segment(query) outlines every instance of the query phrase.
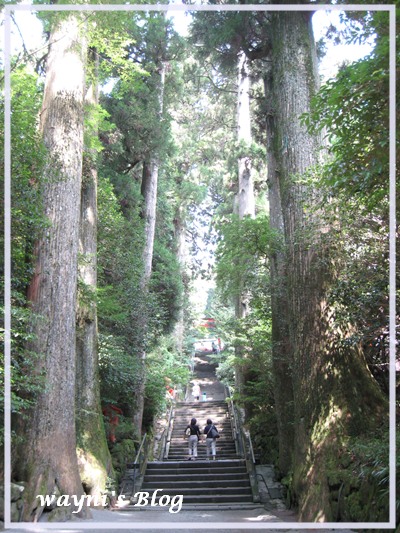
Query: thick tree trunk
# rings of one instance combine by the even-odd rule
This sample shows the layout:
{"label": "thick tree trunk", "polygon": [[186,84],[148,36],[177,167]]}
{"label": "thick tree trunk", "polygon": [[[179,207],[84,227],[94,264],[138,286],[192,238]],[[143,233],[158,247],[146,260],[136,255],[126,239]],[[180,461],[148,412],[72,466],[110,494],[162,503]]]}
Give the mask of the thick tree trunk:
{"label": "thick tree trunk", "polygon": [[[77,286],[79,228],[83,143],[83,111],[86,46],[81,34],[80,18],[74,15],[65,15],[57,24],[51,33],[41,124],[44,142],[48,151],[48,161],[43,182],[44,208],[49,224],[36,248],[37,254],[34,275],[28,294],[36,319],[32,331],[35,336],[32,349],[41,355],[41,367],[37,369],[44,372],[45,385],[38,395],[24,433],[16,474],[19,479],[27,481],[27,488],[25,492],[24,520],[38,520],[42,510],[36,495],[50,495],[57,491],[63,495],[83,495],[83,490],[79,474],[76,451],[75,412],[75,380],[76,374],[75,351],[76,334],[75,321]],[[62,508],[63,513],[72,513],[74,505]]]}
{"label": "thick tree trunk", "polygon": [[[269,104],[268,129],[268,173],[271,210],[271,225],[281,232],[284,247],[272,258],[273,300],[274,369],[277,389],[283,386],[276,395],[282,457],[280,466],[284,472],[288,472],[292,456],[293,489],[299,508],[300,519],[314,521],[335,521],[331,505],[328,481],[328,471],[336,462],[339,469],[340,450],[347,435],[377,427],[379,419],[385,423],[385,402],[367,369],[361,353],[342,341],[348,332],[340,332],[335,326],[334,316],[327,304],[327,289],[333,281],[333,271],[328,253],[323,244],[324,234],[329,228],[323,227],[316,210],[316,193],[295,180],[319,162],[318,157],[321,140],[308,133],[298,120],[301,114],[309,111],[310,100],[317,88],[316,56],[310,17],[306,12],[274,13],[271,28],[272,50],[272,70],[266,81],[267,100]],[[294,444],[291,451],[288,445],[288,440]]]}
{"label": "thick tree trunk", "polygon": [[[143,300],[139,308],[139,315],[138,324],[140,328],[142,339],[138,348],[139,366],[139,373],[136,390],[135,409],[133,420],[134,425],[139,435],[141,434],[144,408],[146,377],[146,370],[145,366],[146,354],[146,347],[145,342],[147,327],[147,311],[146,307],[148,286],[151,277],[156,221],[157,196],[159,165],[159,158],[158,154],[150,154],[144,163],[141,192],[143,197],[143,210],[142,210],[145,228],[145,241],[143,253],[143,271],[141,282],[142,296]],[[160,121],[162,120],[164,101],[165,67],[165,63],[160,60],[159,89],[158,99],[159,107],[159,115]]]}
{"label": "thick tree trunk", "polygon": [[159,167],[159,163],[157,157],[152,157],[145,161],[143,167],[143,172],[141,192],[143,197],[143,216],[145,223],[145,242],[143,254],[143,261],[144,269],[141,281],[143,287],[147,286],[151,276],[156,222],[157,194]]}
{"label": "thick tree trunk", "polygon": [[[111,459],[107,443],[101,406],[98,361],[98,341],[96,300],[97,272],[97,171],[96,152],[86,150],[84,161],[84,167],[81,198],[79,253],[79,278],[81,287],[78,294],[76,356],[77,360],[76,377],[76,416],[77,448],[80,474],[86,493],[99,498],[105,492],[107,476],[111,473]],[[91,85],[86,95],[87,112],[92,113],[90,107],[98,104],[98,92],[95,80]]]}
{"label": "thick tree trunk", "polygon": [[[177,247],[176,255],[179,263],[184,287],[184,296],[188,295],[189,285],[189,277],[187,268],[189,253],[186,239],[187,235],[183,212],[186,207],[184,209],[181,204],[177,209],[177,210],[174,220],[174,226],[175,240]],[[179,307],[179,312],[174,329],[174,338],[177,352],[182,354],[184,349],[185,323],[185,302]]]}
{"label": "thick tree trunk", "polygon": [[[239,218],[242,219],[247,216],[253,218],[255,217],[255,201],[252,171],[252,163],[250,155],[247,153],[252,141],[251,130],[250,99],[250,83],[249,60],[243,51],[239,53],[238,66],[237,122],[237,136],[238,142],[241,152],[238,162],[238,180],[237,211]],[[235,352],[236,356],[240,363],[236,365],[235,374],[236,389],[240,393],[244,393],[245,383],[245,370],[246,346],[235,346]],[[249,294],[243,287],[239,295],[236,299],[236,318],[241,319],[246,317],[249,312]],[[239,264],[237,268],[243,268]]]}
{"label": "thick tree trunk", "polygon": [[[244,147],[249,147],[252,141],[251,128],[250,101],[250,77],[249,60],[243,51],[239,54],[238,67],[238,88],[237,111],[237,136],[239,144],[243,143]],[[238,209],[239,219],[248,216],[254,218],[255,214],[255,203],[251,157],[247,154],[242,154],[238,161]]]}

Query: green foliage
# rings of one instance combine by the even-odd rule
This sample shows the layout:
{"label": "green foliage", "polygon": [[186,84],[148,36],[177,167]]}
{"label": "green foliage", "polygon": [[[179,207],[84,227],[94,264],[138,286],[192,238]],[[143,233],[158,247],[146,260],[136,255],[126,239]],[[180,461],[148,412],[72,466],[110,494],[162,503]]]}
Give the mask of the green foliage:
{"label": "green foliage", "polygon": [[137,62],[129,60],[128,53],[129,47],[135,44],[135,38],[132,34],[132,29],[142,17],[141,12],[131,12],[128,17],[125,12],[111,11],[92,13],[87,24],[87,29],[90,47],[94,48],[99,56],[99,68],[96,73],[99,77],[100,83],[107,81],[110,78],[117,78],[121,80],[126,84],[130,84],[132,88],[140,86],[142,78],[148,76],[148,72]]}
{"label": "green foliage", "polygon": [[[44,159],[44,149],[41,144],[38,132],[38,119],[41,102],[41,95],[42,89],[37,76],[29,72],[28,68],[22,66],[16,69],[11,76],[12,104],[11,139],[11,199],[11,224],[13,237],[11,243],[11,256],[13,277],[12,282],[13,289],[24,293],[32,275],[32,260],[33,247],[35,239],[46,225],[42,205],[39,187]],[[4,100],[0,99],[1,117],[4,124]],[[5,144],[1,143],[0,155],[4,157],[3,149]]]}
{"label": "green foliage", "polygon": [[217,262],[216,270],[218,287],[226,297],[236,297],[244,290],[253,289],[261,273],[265,273],[270,251],[276,244],[274,236],[269,226],[268,217],[260,216],[255,219],[247,217],[241,220],[235,214],[222,219],[218,225],[220,237],[216,254]]}
{"label": "green foliage", "polygon": [[188,359],[186,355],[181,353],[176,352],[175,342],[172,336],[165,336],[153,351],[148,354],[146,362],[148,372],[147,377],[145,393],[144,427],[150,428],[155,417],[165,411],[166,405],[166,384],[172,384],[178,391],[182,391],[189,379],[189,372]]}
{"label": "green foliage", "polygon": [[252,167],[254,169],[259,169],[264,168],[265,164],[266,153],[266,149],[262,145],[258,144],[254,141],[249,144],[242,139],[240,141],[235,143],[235,146],[230,156],[230,164],[237,172],[237,163],[238,159],[247,157],[251,159]]}
{"label": "green foliage", "polygon": [[104,148],[99,138],[98,133],[108,132],[114,129],[114,126],[108,121],[109,115],[106,110],[99,105],[90,104],[85,106],[85,124],[84,137],[85,149],[87,153],[96,152],[101,152]]}
{"label": "green foliage", "polygon": [[327,81],[312,101],[312,112],[308,115],[303,116],[303,121],[311,131],[326,129],[331,158],[327,165],[323,178],[325,183],[331,187],[334,193],[344,189],[348,195],[355,195],[371,209],[377,206],[388,195],[389,157],[389,46],[387,14],[376,13],[360,33],[360,26],[350,31],[349,40],[359,39],[358,35],[365,35],[374,31],[379,31],[377,42],[374,50],[369,56],[354,63],[342,66],[336,78]]}
{"label": "green foliage", "polygon": [[157,315],[164,318],[164,330],[169,331],[177,319],[177,316],[182,304],[182,298],[183,288],[182,283],[181,268],[174,253],[166,247],[162,247],[160,243],[156,243],[153,260],[154,268],[150,282],[150,291],[156,297]]}
{"label": "green foliage", "polygon": [[[376,504],[378,508],[384,509],[388,510],[389,496],[389,434],[387,430],[378,436],[372,437],[367,440],[359,438],[352,441],[349,446],[349,451],[352,455],[353,463],[357,465],[356,471],[359,478],[362,481],[370,479],[379,487]],[[396,469],[400,466],[400,462],[397,455]],[[399,435],[397,435],[397,446],[400,442]]]}
{"label": "green foliage", "polygon": [[[221,225],[220,238],[218,245],[216,270],[218,287],[224,299],[235,299],[245,292],[249,301],[250,313],[242,319],[227,318],[224,323],[225,331],[221,336],[230,340],[228,349],[220,354],[221,361],[218,366],[217,375],[234,387],[233,369],[240,367],[244,382],[244,388],[239,396],[236,390],[233,396],[245,410],[247,423],[251,432],[255,452],[265,462],[275,462],[277,458],[277,431],[274,407],[272,361],[271,330],[272,324],[271,317],[269,277],[269,254],[279,244],[269,226],[268,217],[260,216],[255,219],[247,218],[239,220],[237,216],[226,217]],[[239,348],[240,356],[235,355],[234,347]]]}
{"label": "green foliage", "polygon": [[[161,13],[141,13],[136,24],[132,23],[126,30],[132,41],[125,48],[125,61],[135,68],[140,68],[142,75],[136,77],[135,82],[120,76],[110,94],[102,97],[103,104],[112,117],[117,130],[111,135],[104,137],[106,148],[108,164],[119,172],[129,172],[151,155],[156,156],[162,161],[171,150],[170,118],[168,110],[170,98],[178,96],[172,59],[177,55],[179,39]],[[166,81],[163,88],[160,75],[163,63],[166,71]],[[160,118],[160,96],[163,90],[164,112]]]}
{"label": "green foliage", "polygon": [[[43,389],[45,377],[41,368],[41,358],[40,354],[29,350],[29,342],[33,340],[31,333],[29,333],[29,327],[32,320],[32,311],[15,305],[17,301],[21,304],[21,297],[13,292],[13,301],[14,305],[11,309],[11,317],[13,328],[11,331],[11,364],[9,370],[10,375],[11,393],[10,397],[11,405],[11,414],[23,417],[27,416],[27,412],[35,403],[36,395]],[[3,383],[5,369],[3,356],[0,360],[0,376]],[[4,415],[4,389],[1,389],[0,398],[1,402],[0,413]],[[0,445],[3,445],[3,427],[1,424],[0,435]],[[4,342],[4,330],[0,329],[0,337]],[[18,437],[12,430],[12,436],[15,442]],[[0,307],[1,310],[4,314],[4,308]]]}
{"label": "green foliage", "polygon": [[101,392],[102,402],[114,404],[122,406],[128,403],[133,396],[136,388],[138,368],[137,358],[124,347],[123,340],[115,336],[99,334],[99,361]]}
{"label": "green foliage", "polygon": [[[141,251],[143,247],[143,225],[138,212],[139,206],[128,205],[126,209],[129,219],[123,213],[114,189],[108,179],[101,177],[99,185],[98,203],[99,207],[98,244],[98,262],[99,266],[98,287],[98,310],[99,330],[101,334],[113,337],[118,346],[124,346],[124,353],[128,353],[135,371],[129,378],[138,380],[140,369],[137,365],[138,355],[147,340],[144,336],[142,317],[148,314],[151,307],[151,300],[144,293],[140,285],[142,269]],[[128,406],[130,415],[132,406]]]}
{"label": "green foliage", "polygon": [[[389,294],[388,282],[389,276],[389,238],[387,224],[384,217],[372,213],[366,208],[361,206],[357,200],[339,195],[329,207],[341,218],[341,226],[332,231],[330,238],[331,253],[336,255],[336,279],[328,293],[328,300],[335,312],[335,320],[340,327],[345,328],[352,324],[354,334],[343,341],[347,344],[361,345],[371,372],[377,380],[384,392],[388,393],[389,338],[388,334]],[[358,214],[357,219],[353,219],[355,210]]]}
{"label": "green foliage", "polygon": [[191,39],[198,47],[197,53],[201,60],[211,58],[212,63],[217,64],[219,68],[219,75],[228,75],[235,71],[237,63],[237,55],[240,50],[244,50],[249,57],[263,57],[263,48],[268,40],[267,14],[262,12],[221,12],[201,12],[194,15],[191,27]]}
{"label": "green foliage", "polygon": [[[339,464],[336,457],[331,457],[331,465],[328,469],[328,481],[331,488],[331,498],[336,501],[336,521],[357,522],[384,522],[389,520],[390,484],[389,449],[389,432],[387,428],[378,434],[369,434],[349,439],[345,442],[339,453]],[[400,514],[400,501],[397,495],[396,500],[396,513],[398,522]],[[399,494],[399,478],[396,482],[396,493]],[[399,468],[399,459],[397,454],[395,468]],[[399,435],[397,431],[396,446],[399,446]]]}
{"label": "green foliage", "polygon": [[[37,76],[23,66],[15,67],[11,75],[12,118],[11,125],[11,237],[11,316],[12,322],[11,341],[11,412],[24,417],[27,410],[34,404],[36,393],[43,388],[43,378],[40,362],[40,354],[31,353],[29,343],[32,339],[30,325],[33,319],[31,311],[26,308],[26,299],[25,294],[32,275],[32,259],[35,240],[47,225],[44,217],[39,187],[44,159],[44,152],[38,133],[38,114],[40,109],[42,88]],[[4,95],[0,99],[1,124],[4,124]],[[4,376],[4,364],[3,359],[0,365],[0,374]],[[4,157],[4,142],[0,146],[0,157]],[[0,136],[4,137],[3,128]]]}
{"label": "green foliage", "polygon": [[342,66],[336,78],[327,82],[313,100],[311,114],[302,118],[311,131],[324,128],[327,133],[330,158],[313,185],[322,189],[325,203],[319,207],[330,230],[325,239],[335,263],[337,278],[330,291],[329,302],[335,310],[337,322],[346,328],[350,322],[353,326],[353,337],[346,339],[347,343],[362,344],[370,369],[384,391],[388,392],[388,334],[389,224],[389,70],[388,57],[389,47],[387,14],[375,13],[364,18],[355,14],[351,15],[351,23],[340,37],[348,41],[364,39],[376,33],[376,45],[374,51],[367,57],[354,63]]}

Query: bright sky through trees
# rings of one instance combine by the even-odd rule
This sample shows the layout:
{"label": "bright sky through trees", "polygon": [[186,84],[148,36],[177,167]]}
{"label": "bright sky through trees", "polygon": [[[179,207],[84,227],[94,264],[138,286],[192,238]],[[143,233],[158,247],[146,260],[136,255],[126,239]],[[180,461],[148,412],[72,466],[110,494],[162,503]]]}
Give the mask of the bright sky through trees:
{"label": "bright sky through trees", "polygon": [[[43,44],[41,33],[41,23],[32,12],[21,12],[17,11],[12,15],[17,25],[12,24],[12,50],[17,50],[21,48],[22,44],[22,39],[25,46],[28,50],[33,50],[42,46]],[[339,65],[344,61],[355,61],[367,55],[371,50],[373,43],[361,45],[352,44],[352,45],[341,44],[337,45],[328,45],[327,52],[320,65],[320,71],[324,79],[334,75]],[[324,36],[326,30],[331,24],[340,28],[340,12],[332,10],[325,11],[319,10],[313,15],[313,27],[316,40]],[[181,11],[169,11],[168,16],[175,21],[175,28],[183,36],[187,35],[189,25],[191,18],[189,12]],[[29,2],[23,1],[22,4],[29,4]],[[3,33],[0,39],[3,42]]]}

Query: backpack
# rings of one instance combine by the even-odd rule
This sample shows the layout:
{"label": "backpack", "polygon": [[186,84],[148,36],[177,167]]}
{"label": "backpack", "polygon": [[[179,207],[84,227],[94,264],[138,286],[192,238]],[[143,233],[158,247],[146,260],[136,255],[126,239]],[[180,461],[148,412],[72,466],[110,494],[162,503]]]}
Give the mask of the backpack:
{"label": "backpack", "polygon": [[207,438],[219,438],[220,436],[217,430],[214,426],[211,426],[211,427],[207,434]]}
{"label": "backpack", "polygon": [[185,437],[189,437],[191,435],[191,431],[189,426],[188,426],[185,431]]}

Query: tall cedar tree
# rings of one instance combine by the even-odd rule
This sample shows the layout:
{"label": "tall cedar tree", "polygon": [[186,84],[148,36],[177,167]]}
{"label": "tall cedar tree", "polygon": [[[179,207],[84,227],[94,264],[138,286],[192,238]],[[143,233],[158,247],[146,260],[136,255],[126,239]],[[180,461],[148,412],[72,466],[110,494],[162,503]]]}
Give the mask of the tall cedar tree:
{"label": "tall cedar tree", "polygon": [[268,136],[268,169],[272,226],[283,235],[285,245],[283,253],[272,258],[272,270],[274,293],[272,301],[274,346],[273,353],[275,375],[278,391],[276,403],[280,431],[281,451],[281,467],[286,473],[291,465],[293,473],[293,489],[298,501],[300,521],[334,521],[335,517],[329,502],[328,468],[339,463],[340,449],[346,436],[374,430],[387,423],[387,404],[366,366],[362,350],[345,342],[350,331],[340,331],[335,325],[335,317],[326,302],[327,290],[334,278],[334,260],[324,246],[324,233],[329,233],[331,228],[322,225],[313,205],[317,205],[316,191],[310,191],[295,178],[318,163],[319,138],[306,131],[299,121],[299,116],[310,111],[310,100],[317,90],[317,74],[315,49],[310,14],[301,12],[273,13],[271,23],[272,67],[265,80],[266,94],[269,110],[267,118]]}
{"label": "tall cedar tree", "polygon": [[[78,298],[76,324],[77,331],[76,346],[76,414],[77,448],[80,474],[86,493],[99,498],[105,491],[107,478],[111,473],[111,457],[108,449],[101,406],[98,359],[98,339],[96,298],[97,282],[97,227],[98,223],[97,192],[98,179],[96,150],[90,146],[85,146],[81,195],[79,243],[79,267]],[[92,65],[92,79],[85,94],[86,116],[95,115],[98,102],[97,74],[98,70],[98,53],[92,49],[88,55]],[[94,130],[86,133],[85,138],[97,137],[96,120],[93,116]]]}
{"label": "tall cedar tree", "polygon": [[[237,136],[239,148],[241,152],[238,161],[238,192],[236,200],[239,219],[246,217],[255,218],[255,199],[252,172],[252,164],[251,157],[248,153],[252,138],[251,133],[250,98],[250,61],[243,50],[239,50],[238,55],[237,101]],[[236,386],[239,393],[243,393],[244,383],[245,379],[244,374],[244,362],[243,360],[246,356],[246,348],[238,344],[235,348],[236,357],[240,362],[236,366],[235,372],[236,378]],[[249,296],[244,289],[240,293],[236,300],[236,317],[239,319],[245,318],[249,312]],[[237,267],[242,269],[243,265],[238,264]]]}
{"label": "tall cedar tree", "polygon": [[[159,168],[161,163],[159,153],[160,147],[155,147],[153,151],[147,154],[143,163],[143,172],[141,188],[141,193],[143,197],[143,205],[142,214],[144,221],[145,240],[143,254],[143,272],[141,280],[141,288],[145,296],[148,291],[152,268],[156,222],[157,198]],[[158,97],[157,102],[158,106],[157,116],[161,124],[163,117],[165,74],[166,66],[165,62],[167,30],[165,15],[156,15],[160,20],[159,33],[156,37],[155,55],[152,59],[155,65],[153,76]],[[139,310],[138,321],[141,327],[143,337],[138,355],[139,359],[139,376],[136,394],[134,424],[139,434],[141,434],[145,399],[146,373],[145,363],[146,355],[146,341],[148,325],[147,313],[145,309]],[[142,303],[146,302],[148,298],[143,298]]]}
{"label": "tall cedar tree", "polygon": [[[46,385],[39,394],[22,433],[23,441],[15,458],[19,460],[15,465],[14,474],[16,479],[26,481],[25,500],[23,519],[37,521],[43,510],[36,495],[52,494],[57,490],[60,494],[81,496],[84,492],[79,474],[76,450],[75,413],[76,351],[76,333],[75,320],[77,293],[78,251],[83,148],[83,112],[85,85],[85,61],[87,53],[87,45],[82,33],[81,16],[69,14],[59,18],[51,32],[41,119],[41,129],[47,152],[47,161],[43,183],[44,210],[49,224],[35,248],[35,270],[29,289],[28,297],[36,317],[32,329],[35,339],[31,348],[41,355],[38,371],[45,371]],[[71,506],[63,509],[63,513],[71,513],[75,508]]]}

